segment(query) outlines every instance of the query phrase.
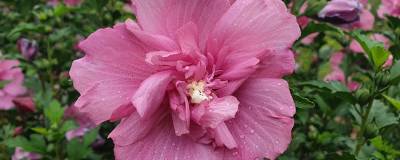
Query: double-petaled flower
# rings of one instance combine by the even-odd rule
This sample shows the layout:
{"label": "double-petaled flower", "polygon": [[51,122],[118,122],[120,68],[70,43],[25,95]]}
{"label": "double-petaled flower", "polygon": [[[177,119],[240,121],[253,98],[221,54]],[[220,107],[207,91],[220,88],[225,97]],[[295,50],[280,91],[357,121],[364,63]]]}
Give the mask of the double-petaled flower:
{"label": "double-petaled flower", "polygon": [[116,159],[232,159],[251,159],[265,157],[273,159],[285,151],[291,140],[291,132],[295,107],[286,81],[281,78],[294,70],[294,59],[290,47],[301,34],[295,17],[288,12],[284,3],[280,0],[238,0],[234,2],[226,0],[137,0],[133,2],[138,21],[128,20],[111,28],[100,29],[79,44],[80,49],[86,53],[85,57],[73,62],[70,74],[74,82],[74,86],[81,94],[75,105],[98,124],[108,120],[122,120],[109,136],[114,140]]}

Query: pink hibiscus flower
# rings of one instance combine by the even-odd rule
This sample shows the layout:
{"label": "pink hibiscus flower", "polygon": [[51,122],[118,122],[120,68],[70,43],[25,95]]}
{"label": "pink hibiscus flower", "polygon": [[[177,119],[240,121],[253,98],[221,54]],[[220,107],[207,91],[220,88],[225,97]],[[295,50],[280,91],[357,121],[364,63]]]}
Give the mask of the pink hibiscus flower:
{"label": "pink hibiscus flower", "polygon": [[26,90],[23,85],[24,77],[24,76],[20,68],[16,68],[19,64],[19,62],[15,60],[0,60],[0,110],[6,110],[10,109],[14,107],[13,101],[16,97],[21,95],[25,93],[27,91]]}
{"label": "pink hibiscus flower", "polygon": [[345,75],[343,71],[340,67],[340,65],[343,59],[344,55],[342,52],[338,52],[333,54],[330,59],[331,72],[324,77],[324,80],[327,81],[339,81],[344,83],[345,81]]}
{"label": "pink hibiscus flower", "polygon": [[138,23],[131,20],[116,25],[112,28],[99,29],[78,45],[87,54],[81,59],[74,61],[70,73],[74,86],[81,94],[75,105],[97,124],[110,120],[114,121],[123,119],[110,135],[116,145],[114,151],[117,160],[134,159],[252,159],[264,157],[274,159],[286,150],[291,140],[291,130],[294,124],[295,107],[287,83],[282,77],[293,72],[294,66],[293,53],[288,49],[300,35],[300,30],[295,17],[288,12],[284,3],[280,0],[237,0],[232,4],[227,0],[135,0]]}
{"label": "pink hibiscus flower", "polygon": [[331,72],[327,74],[324,78],[325,81],[338,81],[346,85],[349,89],[349,90],[354,91],[358,89],[360,85],[358,82],[352,81],[352,78],[350,77],[347,78],[347,82],[346,79],[346,77],[344,72],[343,71],[340,67],[341,62],[342,63],[344,56],[345,55],[341,52],[338,52],[331,55],[330,60],[330,64]]}
{"label": "pink hibiscus flower", "polygon": [[399,17],[400,19],[400,0],[382,0],[381,3],[381,5],[378,10],[378,15],[380,18],[384,18],[385,15],[391,15],[389,16]]}
{"label": "pink hibiscus flower", "polygon": [[42,158],[42,156],[38,154],[24,151],[22,148],[17,147],[15,150],[15,151],[11,159],[14,160],[38,160]]}

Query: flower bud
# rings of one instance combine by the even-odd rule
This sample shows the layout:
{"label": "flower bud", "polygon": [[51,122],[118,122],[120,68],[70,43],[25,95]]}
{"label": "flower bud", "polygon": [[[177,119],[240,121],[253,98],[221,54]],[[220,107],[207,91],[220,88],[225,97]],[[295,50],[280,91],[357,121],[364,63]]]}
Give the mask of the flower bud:
{"label": "flower bud", "polygon": [[32,40],[24,39],[26,38],[22,38],[17,41],[17,47],[19,51],[26,60],[32,60],[36,55],[38,51],[38,46],[36,42],[37,41]]}
{"label": "flower bud", "polygon": [[330,22],[334,24],[346,24],[354,22],[358,20],[359,20],[362,7],[362,4],[357,0],[333,0],[328,2],[326,6],[319,12],[318,17],[323,20],[326,21]]}
{"label": "flower bud", "polygon": [[364,88],[357,90],[356,93],[356,97],[359,103],[360,104],[362,105],[367,103],[367,102],[370,97],[370,93],[368,89]]}
{"label": "flower bud", "polygon": [[33,99],[30,97],[18,97],[14,99],[13,102],[16,106],[18,110],[25,112],[35,112],[36,108],[35,110],[35,105]]}
{"label": "flower bud", "polygon": [[390,76],[385,72],[381,72],[377,74],[376,77],[376,81],[378,85],[378,86],[383,87],[385,87],[390,81]]}
{"label": "flower bud", "polygon": [[13,137],[15,137],[21,134],[22,134],[23,130],[24,129],[20,126],[15,128],[13,133]]}

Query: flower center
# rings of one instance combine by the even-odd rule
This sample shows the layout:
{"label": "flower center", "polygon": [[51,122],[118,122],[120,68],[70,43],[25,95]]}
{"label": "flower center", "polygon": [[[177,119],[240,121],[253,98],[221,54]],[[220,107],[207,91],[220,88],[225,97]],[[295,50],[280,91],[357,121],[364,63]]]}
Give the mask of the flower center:
{"label": "flower center", "polygon": [[206,100],[208,100],[212,98],[212,97],[207,94],[205,90],[205,85],[207,84],[203,81],[192,81],[191,83],[187,85],[187,89],[188,93],[186,93],[190,96],[191,100],[191,104],[192,103],[198,104]]}

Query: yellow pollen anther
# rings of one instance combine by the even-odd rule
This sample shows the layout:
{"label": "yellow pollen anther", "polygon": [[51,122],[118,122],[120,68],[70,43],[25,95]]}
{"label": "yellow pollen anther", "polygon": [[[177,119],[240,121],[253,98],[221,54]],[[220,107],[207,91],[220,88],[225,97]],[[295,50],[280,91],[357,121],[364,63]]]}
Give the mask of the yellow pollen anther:
{"label": "yellow pollen anther", "polygon": [[205,100],[206,100],[210,99],[206,93],[205,92],[205,87],[206,83],[203,81],[194,81],[187,85],[187,87],[188,93],[191,98],[191,103],[195,103],[198,104]]}

